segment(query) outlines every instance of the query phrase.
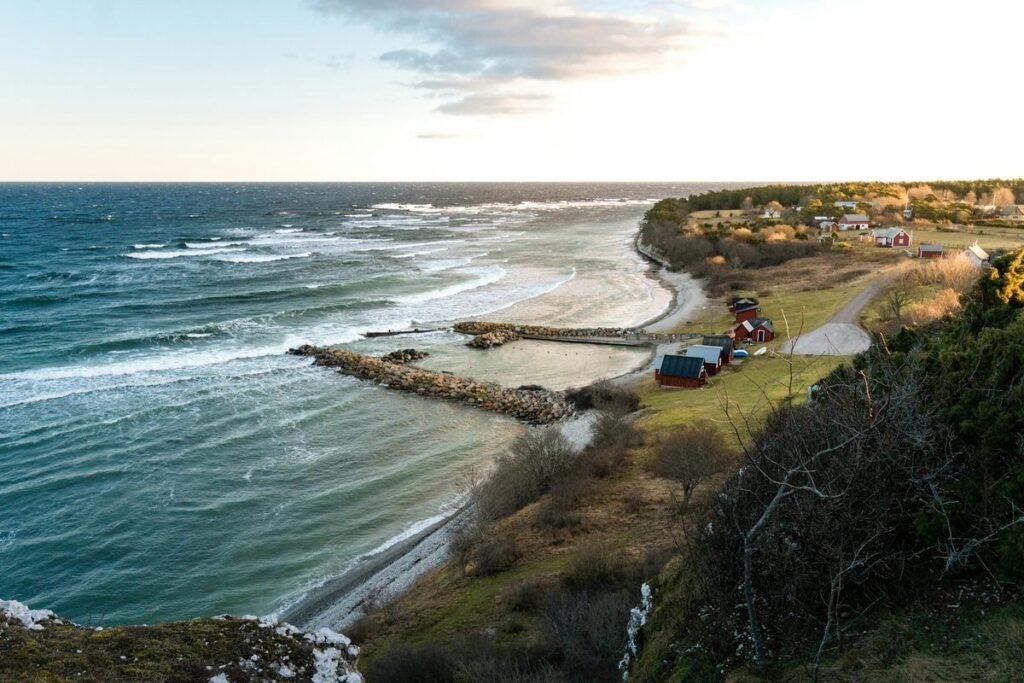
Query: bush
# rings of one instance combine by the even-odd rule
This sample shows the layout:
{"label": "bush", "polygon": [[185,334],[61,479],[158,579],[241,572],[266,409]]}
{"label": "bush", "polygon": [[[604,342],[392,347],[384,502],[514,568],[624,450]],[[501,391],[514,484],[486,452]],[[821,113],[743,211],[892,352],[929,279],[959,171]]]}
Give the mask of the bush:
{"label": "bush", "polygon": [[547,599],[549,592],[548,585],[538,578],[528,578],[516,582],[504,588],[499,597],[500,602],[508,609],[514,612],[521,612],[526,613],[536,611]]}
{"label": "bush", "polygon": [[545,639],[557,648],[562,664],[562,669],[570,674],[569,680],[586,682],[618,680],[617,665],[622,656],[626,639],[625,629],[634,600],[633,591],[617,590],[603,593],[562,593],[551,599],[546,610],[544,630]]}
{"label": "bush", "polygon": [[631,582],[625,578],[632,575],[629,569],[629,562],[622,552],[606,543],[589,543],[577,550],[570,559],[563,581],[568,588],[578,592],[589,591],[593,592],[627,588]]}
{"label": "bush", "polygon": [[652,465],[652,471],[657,476],[678,482],[682,486],[683,494],[682,506],[684,510],[688,507],[694,489],[714,473],[728,457],[729,453],[719,432],[714,426],[707,422],[675,429],[666,436],[656,451]]}
{"label": "bush", "polygon": [[579,528],[584,520],[577,510],[580,501],[591,488],[592,482],[587,475],[579,475],[574,470],[559,480],[552,486],[549,496],[538,506],[536,520],[539,525],[550,528]]}
{"label": "bush", "polygon": [[490,575],[499,573],[510,568],[518,558],[518,551],[514,542],[507,539],[491,539],[478,544],[473,554],[473,572],[478,575]]}
{"label": "bush", "polygon": [[578,389],[571,389],[566,392],[566,398],[579,410],[597,409],[619,415],[623,415],[637,411],[640,407],[640,400],[638,394],[627,388],[604,380]]}
{"label": "bush", "polygon": [[514,442],[509,453],[498,458],[493,472],[484,480],[473,487],[471,495],[476,511],[482,520],[491,521],[506,517],[532,502],[549,490],[553,482],[569,470],[576,458],[576,451],[556,427],[542,430],[530,430]]}

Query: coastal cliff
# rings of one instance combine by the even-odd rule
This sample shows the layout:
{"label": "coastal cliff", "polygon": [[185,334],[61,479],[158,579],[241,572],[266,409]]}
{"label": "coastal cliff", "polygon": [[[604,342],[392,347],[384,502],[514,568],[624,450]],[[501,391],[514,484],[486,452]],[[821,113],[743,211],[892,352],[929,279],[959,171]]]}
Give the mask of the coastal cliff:
{"label": "coastal cliff", "polygon": [[362,683],[364,677],[355,669],[359,650],[346,636],[324,628],[309,633],[268,618],[226,616],[147,626],[87,627],[64,620],[48,610],[32,609],[16,601],[0,601],[0,680],[7,682],[34,681],[92,681],[108,683],[123,681],[169,681],[223,683],[310,681],[318,683]]}

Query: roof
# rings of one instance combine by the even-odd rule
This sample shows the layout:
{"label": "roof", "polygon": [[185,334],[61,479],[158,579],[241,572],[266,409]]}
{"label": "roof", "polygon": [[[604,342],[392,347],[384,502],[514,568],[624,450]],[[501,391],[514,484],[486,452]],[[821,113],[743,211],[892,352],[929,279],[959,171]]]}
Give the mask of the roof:
{"label": "roof", "polygon": [[772,320],[756,318],[755,319],[744,321],[741,325],[746,328],[748,332],[751,332],[758,327],[762,327],[766,330],[774,333],[774,328]]}
{"label": "roof", "polygon": [[834,206],[838,207],[849,206],[856,206],[857,202],[853,200],[838,200],[834,202]]}
{"label": "roof", "polygon": [[919,252],[933,252],[941,253],[945,250],[942,245],[923,244],[919,246]]}
{"label": "roof", "polygon": [[850,223],[852,222],[865,223],[870,222],[868,216],[861,214],[844,214],[842,217],[840,222]]}
{"label": "roof", "polygon": [[731,337],[724,335],[703,336],[703,344],[709,346],[717,346],[726,351],[730,351],[734,349],[734,343]]}
{"label": "roof", "polygon": [[977,244],[970,245],[965,251],[971,253],[981,260],[984,261],[988,260],[989,254]]}
{"label": "roof", "polygon": [[690,357],[674,355],[665,355],[662,360],[660,372],[663,376],[699,379],[705,371],[703,358],[697,357]]}
{"label": "roof", "polygon": [[686,348],[686,357],[699,357],[703,359],[705,363],[717,363],[721,358],[723,348],[719,346],[709,345],[694,345]]}
{"label": "roof", "polygon": [[1020,205],[1010,205],[1005,207],[1001,211],[1001,215],[1005,216],[1024,215],[1024,208]]}
{"label": "roof", "polygon": [[870,231],[871,236],[891,239],[906,231],[899,227],[889,227],[891,228],[879,229],[874,229]]}
{"label": "roof", "polygon": [[732,297],[729,301],[729,306],[746,305],[751,304],[756,305],[759,303],[757,299],[752,297]]}

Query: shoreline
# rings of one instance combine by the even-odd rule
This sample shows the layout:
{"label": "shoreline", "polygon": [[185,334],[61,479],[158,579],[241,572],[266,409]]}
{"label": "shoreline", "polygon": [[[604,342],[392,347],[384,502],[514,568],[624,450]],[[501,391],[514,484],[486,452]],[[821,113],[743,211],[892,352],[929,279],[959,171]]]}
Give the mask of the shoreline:
{"label": "shoreline", "polygon": [[[387,601],[398,597],[407,590],[421,577],[440,566],[447,560],[449,541],[466,509],[463,505],[406,537],[401,537],[427,520],[417,521],[398,537],[398,541],[357,558],[341,573],[308,590],[294,602],[277,610],[273,615],[280,620],[304,628],[328,627],[336,630],[348,627],[362,616],[367,606],[378,600]],[[708,298],[701,284],[689,274],[673,272],[641,249],[638,230],[632,241],[634,253],[648,264],[646,276],[671,293],[671,302],[665,310],[637,327],[653,331],[665,331],[691,317],[697,308],[707,303]],[[560,430],[581,451],[589,441],[593,411],[587,411],[557,424]],[[657,355],[674,344],[663,344],[653,348],[644,363],[608,380],[617,384],[630,384],[644,376],[652,366]]]}

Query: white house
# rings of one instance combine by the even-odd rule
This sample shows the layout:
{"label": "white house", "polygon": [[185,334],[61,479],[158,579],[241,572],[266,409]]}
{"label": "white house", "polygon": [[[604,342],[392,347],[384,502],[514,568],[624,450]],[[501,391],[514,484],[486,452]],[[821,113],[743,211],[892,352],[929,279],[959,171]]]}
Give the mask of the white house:
{"label": "white house", "polygon": [[1016,222],[1024,222],[1024,205],[1012,205],[1003,208],[1000,213],[1003,219]]}
{"label": "white house", "polygon": [[963,256],[970,262],[977,267],[982,267],[988,263],[990,255],[975,242],[974,244],[970,246],[963,252]]}
{"label": "white house", "polygon": [[858,230],[867,229],[870,224],[870,220],[866,215],[860,214],[846,214],[838,221],[839,229],[842,230]]}

